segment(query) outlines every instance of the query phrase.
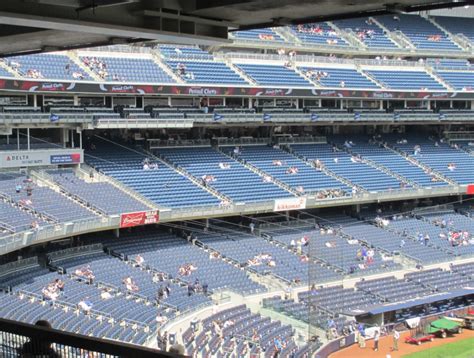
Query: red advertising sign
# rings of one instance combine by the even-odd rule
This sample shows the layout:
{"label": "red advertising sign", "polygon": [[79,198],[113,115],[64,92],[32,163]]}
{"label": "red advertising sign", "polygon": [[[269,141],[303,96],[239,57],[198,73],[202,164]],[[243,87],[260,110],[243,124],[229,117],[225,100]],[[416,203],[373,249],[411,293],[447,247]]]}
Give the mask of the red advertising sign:
{"label": "red advertising sign", "polygon": [[470,184],[467,186],[467,190],[466,193],[472,195],[474,195],[474,184]]}
{"label": "red advertising sign", "polygon": [[128,213],[121,214],[120,228],[124,228],[137,226],[158,223],[159,221],[159,211],[144,211],[140,212],[136,212]]}

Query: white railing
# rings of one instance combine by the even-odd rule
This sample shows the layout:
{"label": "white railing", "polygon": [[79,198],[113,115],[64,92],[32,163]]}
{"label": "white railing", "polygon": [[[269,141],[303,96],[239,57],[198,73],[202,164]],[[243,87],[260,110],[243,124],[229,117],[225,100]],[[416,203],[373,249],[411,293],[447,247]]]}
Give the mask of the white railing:
{"label": "white railing", "polygon": [[[0,113],[0,123],[11,124],[21,124],[44,123],[51,123],[50,113]],[[53,123],[93,123],[93,115],[89,113],[70,113],[60,112],[58,114],[59,118],[57,122]]]}
{"label": "white railing", "polygon": [[[86,219],[74,222],[54,224],[43,226],[36,230],[29,230],[6,236],[0,237],[0,256],[27,246],[90,232],[116,229],[120,227],[120,215],[115,215],[108,217]],[[359,193],[353,196],[334,198],[320,199],[314,196],[308,196],[306,208],[311,208],[346,205],[397,200],[413,199],[422,197],[456,195],[466,193],[466,185],[447,185],[449,186],[415,189],[409,188],[405,189],[376,192]],[[201,206],[173,209],[160,209],[160,222],[180,221],[201,218],[205,218],[271,212],[274,208],[274,200],[253,203],[235,202],[228,205]],[[289,192],[288,198],[292,196]]]}
{"label": "white railing", "polygon": [[153,139],[149,139],[147,140],[149,144],[151,149],[162,147],[186,147],[207,146],[211,146],[211,143],[209,139],[205,139],[183,140],[171,140]]}
{"label": "white railing", "polygon": [[[308,62],[330,64],[343,64],[352,65],[356,64],[363,65],[382,66],[423,67],[424,65],[416,61],[396,60],[388,60],[379,59],[381,60],[371,59],[348,59],[333,57],[310,55],[296,55],[294,59],[297,62]],[[270,60],[277,61],[287,61],[289,57],[287,55],[269,54],[245,53],[226,53],[220,52],[219,55],[226,58],[234,60],[259,60],[266,61]]]}
{"label": "white railing", "polygon": [[217,138],[218,144],[220,146],[235,146],[256,145],[267,145],[271,142],[271,138],[249,138],[245,137],[235,138],[227,138],[219,137],[221,138]]}
{"label": "white railing", "polygon": [[103,52],[122,53],[150,53],[153,49],[150,47],[143,46],[125,45],[113,45],[109,46],[105,46],[93,47],[85,49],[84,50],[84,51],[91,52],[98,52],[105,53]]}
{"label": "white railing", "polygon": [[96,126],[98,128],[192,128],[194,120],[188,118],[176,119],[170,119],[150,118],[152,117],[144,119],[131,118],[125,119],[120,118],[114,119],[98,119]]}

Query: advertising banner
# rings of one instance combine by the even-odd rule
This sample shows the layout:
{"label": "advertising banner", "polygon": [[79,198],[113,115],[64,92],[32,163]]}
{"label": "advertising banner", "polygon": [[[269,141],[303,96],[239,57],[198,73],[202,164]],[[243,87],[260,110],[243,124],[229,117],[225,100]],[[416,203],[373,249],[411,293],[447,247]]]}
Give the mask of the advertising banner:
{"label": "advertising banner", "polygon": [[33,166],[56,165],[75,164],[79,164],[83,162],[83,149],[51,149],[53,150],[11,151],[2,151],[0,154],[0,167],[3,168],[29,167]]}
{"label": "advertising banner", "polygon": [[418,99],[422,100],[433,99],[472,99],[474,95],[471,91],[449,92],[451,91],[431,92],[422,90],[409,92],[405,91],[375,90],[324,89],[314,88],[289,88],[267,87],[229,87],[174,85],[134,84],[122,84],[98,83],[82,81],[70,82],[56,82],[36,80],[0,79],[0,90],[5,91],[45,93],[70,93],[99,94],[164,95],[207,96],[205,97],[220,96],[287,97],[351,98],[374,99]]}
{"label": "advertising banner", "polygon": [[279,199],[275,200],[274,207],[274,211],[281,211],[294,210],[305,209],[306,207],[306,197],[294,197],[296,198]]}
{"label": "advertising banner", "polygon": [[120,224],[120,228],[124,228],[137,226],[158,223],[159,221],[159,211],[143,211],[141,212],[137,212],[125,213],[121,214]]}

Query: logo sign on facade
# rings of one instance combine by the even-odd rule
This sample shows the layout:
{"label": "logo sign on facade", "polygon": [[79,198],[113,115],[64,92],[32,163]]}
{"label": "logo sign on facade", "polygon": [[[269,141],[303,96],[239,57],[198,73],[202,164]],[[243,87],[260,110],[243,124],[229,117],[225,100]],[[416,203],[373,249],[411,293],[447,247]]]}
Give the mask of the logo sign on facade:
{"label": "logo sign on facade", "polygon": [[127,213],[121,214],[120,228],[124,228],[137,226],[158,223],[159,221],[159,211],[147,211]]}
{"label": "logo sign on facade", "polygon": [[11,168],[24,167],[39,166],[55,164],[77,164],[82,163],[83,157],[83,151],[80,149],[59,149],[57,150],[47,150],[15,151],[2,151],[0,154],[0,168]]}
{"label": "logo sign on facade", "polygon": [[281,211],[294,210],[305,209],[306,207],[306,197],[296,197],[298,198],[276,199],[274,205],[274,211]]}

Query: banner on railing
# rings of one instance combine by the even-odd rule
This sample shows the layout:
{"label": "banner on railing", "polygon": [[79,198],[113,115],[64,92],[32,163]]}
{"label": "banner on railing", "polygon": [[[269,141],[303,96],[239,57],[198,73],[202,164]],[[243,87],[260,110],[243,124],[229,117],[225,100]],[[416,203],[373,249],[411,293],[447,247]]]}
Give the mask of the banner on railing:
{"label": "banner on railing", "polygon": [[470,195],[474,195],[474,184],[469,184],[467,187],[466,193]]}
{"label": "banner on railing", "polygon": [[298,198],[277,199],[275,200],[274,205],[274,211],[281,211],[294,210],[305,209],[306,207],[306,197],[296,197]]}
{"label": "banner on railing", "polygon": [[137,226],[158,223],[159,221],[159,211],[156,210],[152,211],[147,211],[137,212],[125,213],[121,214],[120,223],[120,228],[124,228]]}

